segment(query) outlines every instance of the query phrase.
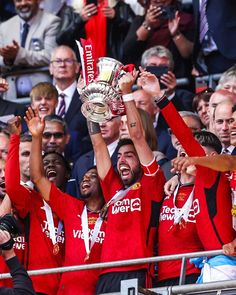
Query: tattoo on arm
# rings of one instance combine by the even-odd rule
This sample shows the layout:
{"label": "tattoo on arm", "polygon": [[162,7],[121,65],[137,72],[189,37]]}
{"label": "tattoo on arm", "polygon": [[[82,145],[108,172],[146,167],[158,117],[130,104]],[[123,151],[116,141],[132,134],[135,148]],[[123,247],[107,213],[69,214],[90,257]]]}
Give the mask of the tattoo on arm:
{"label": "tattoo on arm", "polygon": [[136,122],[132,122],[134,123],[130,123],[130,126],[131,128],[136,126]]}
{"label": "tattoo on arm", "polygon": [[91,121],[87,120],[87,124],[89,133],[91,135],[97,134],[101,132],[100,129],[100,128],[99,124]]}

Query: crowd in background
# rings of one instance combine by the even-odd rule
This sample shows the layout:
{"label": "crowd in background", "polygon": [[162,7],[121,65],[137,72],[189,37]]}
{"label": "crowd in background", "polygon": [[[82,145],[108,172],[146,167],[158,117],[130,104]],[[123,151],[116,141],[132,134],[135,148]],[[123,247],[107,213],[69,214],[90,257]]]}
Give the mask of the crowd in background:
{"label": "crowd in background", "polygon": [[[185,283],[205,282],[236,278],[233,271],[236,264],[234,253],[236,222],[236,195],[234,154],[236,156],[236,52],[234,44],[236,37],[236,5],[233,0],[194,0],[190,1],[164,0],[141,0],[137,1],[99,0],[95,1],[75,0],[66,1],[14,0],[1,2],[0,7],[0,139],[0,216],[11,213],[17,218],[21,229],[19,236],[14,239],[14,250],[2,248],[4,257],[0,260],[0,273],[9,271],[4,260],[14,276],[14,267],[25,277],[18,261],[28,270],[101,262],[203,251],[224,249],[224,254],[200,263],[199,261],[187,262]],[[121,279],[138,278],[141,286],[147,288],[179,284],[181,261],[159,262],[157,266],[146,264],[50,275],[39,275],[31,277],[36,294],[74,294],[89,295],[119,291]],[[82,38],[92,40],[95,59],[110,57],[125,65],[132,64],[137,69],[126,73],[117,81],[127,114],[113,117],[95,124],[80,111],[83,104],[80,96],[82,71],[79,51],[75,41]],[[213,88],[208,87],[207,82],[199,88],[195,85],[196,77],[220,74],[217,86]],[[22,294],[34,294],[30,281],[26,285],[23,280],[16,288],[26,287]],[[213,269],[218,265],[231,269],[216,275]],[[0,242],[4,245],[9,236],[0,230]],[[1,280],[0,286],[12,287],[11,280]],[[179,84],[180,78],[187,78],[188,84]],[[206,272],[206,263],[211,269],[211,278]]]}

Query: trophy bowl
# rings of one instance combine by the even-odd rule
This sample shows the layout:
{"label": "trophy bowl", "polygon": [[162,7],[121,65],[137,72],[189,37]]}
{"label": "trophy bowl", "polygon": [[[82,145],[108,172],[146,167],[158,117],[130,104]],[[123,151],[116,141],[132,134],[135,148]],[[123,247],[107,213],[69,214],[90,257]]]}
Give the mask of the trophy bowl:
{"label": "trophy bowl", "polygon": [[121,101],[121,97],[118,85],[118,79],[123,68],[123,64],[116,60],[111,58],[105,57],[100,57],[97,62],[97,72],[96,81],[93,82],[82,88],[80,92],[81,100],[83,104],[81,108],[81,111],[86,118],[92,121],[97,123],[104,122],[110,119],[113,115],[111,110],[110,105],[114,106],[117,103]]}
{"label": "trophy bowl", "polygon": [[120,101],[120,94],[111,86],[105,82],[93,82],[87,86],[82,89],[81,96],[81,100],[83,103],[81,109],[82,114],[88,119],[94,122],[99,123],[104,122],[110,119],[113,115],[110,108],[110,104],[116,101]]}

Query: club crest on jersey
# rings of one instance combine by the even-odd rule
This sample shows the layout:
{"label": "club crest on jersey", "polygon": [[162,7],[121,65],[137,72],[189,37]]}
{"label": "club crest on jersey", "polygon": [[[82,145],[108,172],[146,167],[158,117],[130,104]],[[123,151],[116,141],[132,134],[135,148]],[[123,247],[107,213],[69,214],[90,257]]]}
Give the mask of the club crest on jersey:
{"label": "club crest on jersey", "polygon": [[138,182],[134,184],[131,189],[134,190],[136,190],[140,188],[141,187],[141,183],[139,182]]}

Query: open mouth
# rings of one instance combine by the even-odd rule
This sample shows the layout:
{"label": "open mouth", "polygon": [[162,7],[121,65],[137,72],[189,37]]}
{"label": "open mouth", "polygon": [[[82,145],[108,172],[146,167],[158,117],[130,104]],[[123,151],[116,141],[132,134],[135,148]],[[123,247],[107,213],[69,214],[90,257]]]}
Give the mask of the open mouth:
{"label": "open mouth", "polygon": [[124,177],[128,177],[130,174],[130,170],[129,166],[122,164],[119,166],[120,175],[124,178]]}
{"label": "open mouth", "polygon": [[48,108],[44,107],[40,107],[39,110],[40,112],[47,113],[48,112]]}
{"label": "open mouth", "polygon": [[51,170],[53,169],[49,170],[48,170],[46,174],[48,179],[50,180],[48,181],[55,181],[57,174],[56,170]]}
{"label": "open mouth", "polygon": [[85,181],[83,182],[82,183],[81,187],[83,190],[86,189],[90,188],[90,184],[86,181]]}

